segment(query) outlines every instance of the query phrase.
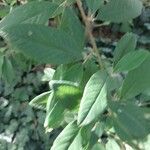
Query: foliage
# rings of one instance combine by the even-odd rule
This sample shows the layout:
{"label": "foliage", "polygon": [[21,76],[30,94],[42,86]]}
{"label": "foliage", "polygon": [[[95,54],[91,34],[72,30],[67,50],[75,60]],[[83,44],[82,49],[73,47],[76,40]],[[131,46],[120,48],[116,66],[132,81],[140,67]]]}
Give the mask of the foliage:
{"label": "foliage", "polygon": [[[43,125],[46,112],[42,111],[34,110],[28,104],[29,100],[39,93],[40,93],[44,86],[44,84],[42,84],[38,81],[41,79],[42,73],[38,71],[39,72],[30,72],[29,71],[27,75],[22,75],[20,70],[20,73],[15,83],[7,84],[3,82],[0,82],[0,94],[2,95],[0,99],[0,115],[1,119],[0,124],[0,149],[3,150],[7,150],[5,149],[12,150],[26,150],[43,149],[48,150],[49,148],[50,143],[49,138],[50,140],[50,134],[45,132]],[[54,138],[57,133],[55,133],[53,137]]]}
{"label": "foliage", "polygon": [[[51,148],[53,150],[59,150],[85,149],[89,150],[104,149],[109,150],[110,148],[117,149],[126,149],[130,144],[131,149],[141,149],[146,147],[150,131],[150,113],[148,107],[150,95],[150,70],[148,69],[150,65],[150,55],[149,51],[141,46],[137,45],[138,37],[134,33],[130,32],[125,33],[115,46],[112,58],[108,58],[103,50],[96,42],[93,32],[94,26],[106,26],[120,23],[123,31],[130,31],[130,25],[133,20],[141,14],[143,7],[141,0],[112,0],[108,1],[100,0],[87,0],[83,2],[80,0],[55,0],[51,1],[37,1],[29,2],[13,9],[0,23],[0,34],[5,40],[10,49],[1,49],[0,62],[0,75],[8,83],[14,82],[16,73],[12,67],[16,65],[17,55],[22,56],[30,65],[47,63],[51,65],[51,68],[45,70],[45,74],[42,79],[49,82],[49,90],[35,97],[29,104],[36,108],[44,110],[46,115],[44,125],[46,132],[63,127],[62,131],[55,140]],[[149,31],[149,24],[145,24],[146,27]],[[13,126],[18,126],[16,120]],[[31,106],[26,108],[31,110]],[[14,92],[14,96],[18,95]],[[32,118],[28,121],[31,122]],[[27,93],[25,96],[29,96]],[[29,141],[26,138],[24,140]]]}

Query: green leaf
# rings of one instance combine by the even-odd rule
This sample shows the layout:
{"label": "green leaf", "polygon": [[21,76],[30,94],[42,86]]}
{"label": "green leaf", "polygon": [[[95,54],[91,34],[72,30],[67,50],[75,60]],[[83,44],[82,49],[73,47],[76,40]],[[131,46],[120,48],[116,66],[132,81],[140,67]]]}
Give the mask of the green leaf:
{"label": "green leaf", "polygon": [[4,80],[9,83],[12,83],[15,78],[15,74],[14,69],[10,60],[9,59],[9,58],[4,57],[3,65],[2,69],[3,75]]}
{"label": "green leaf", "polygon": [[131,33],[126,33],[121,39],[118,43],[115,49],[114,54],[114,65],[116,65],[121,58],[128,53],[135,50],[136,45],[137,41],[137,39],[135,35]]}
{"label": "green leaf", "polygon": [[67,149],[70,150],[83,150],[82,141],[83,140],[81,135],[81,131],[79,131],[73,142],[71,144],[69,148]]}
{"label": "green leaf", "polygon": [[145,61],[147,57],[150,56],[149,52],[144,50],[138,50],[140,51],[131,52],[125,55],[116,65],[114,69],[115,72],[117,72],[130,71],[136,68],[144,62],[144,59]]}
{"label": "green leaf", "polygon": [[76,14],[73,9],[69,8],[67,8],[63,11],[65,12],[63,13],[60,27],[63,31],[67,32],[70,36],[70,38],[73,38],[81,49],[83,48],[84,42],[84,29]]}
{"label": "green leaf", "polygon": [[68,69],[68,65],[64,64],[62,64],[58,66],[56,70],[52,79],[55,80],[64,80],[64,76]]}
{"label": "green leaf", "polygon": [[105,148],[102,144],[97,142],[93,147],[92,150],[105,150]]}
{"label": "green leaf", "polygon": [[0,5],[0,18],[2,18],[9,13],[10,7],[11,6],[5,5]]}
{"label": "green leaf", "polygon": [[64,116],[64,111],[67,110],[72,110],[78,106],[80,98],[81,98],[81,94],[82,94],[80,90],[77,86],[74,85],[74,83],[65,81],[51,81],[50,83],[53,91],[53,96],[49,101],[47,105],[47,114],[46,119],[44,125],[46,127],[53,128],[59,126],[61,121],[63,120]]}
{"label": "green leaf", "polygon": [[55,70],[51,68],[45,68],[44,70],[44,74],[42,78],[42,81],[48,81],[52,80],[53,76],[54,76]]}
{"label": "green leaf", "polygon": [[92,123],[88,125],[81,128],[80,133],[82,137],[82,146],[87,148],[84,149],[90,149],[91,143],[93,142],[92,139],[92,129],[94,125],[94,123]]}
{"label": "green leaf", "polygon": [[54,142],[52,147],[51,150],[65,150],[69,149],[70,146],[73,142],[78,133],[79,129],[77,125],[76,121],[74,122],[72,122],[65,127],[64,129],[58,136]]}
{"label": "green leaf", "polygon": [[123,103],[117,102],[110,102],[109,105],[113,113],[112,120],[113,118],[113,125],[115,129],[116,132],[121,139],[129,142],[130,144],[132,140],[142,139],[148,135],[150,130],[149,125],[149,123],[144,114],[144,109],[139,107],[136,105],[130,102]]}
{"label": "green leaf", "polygon": [[48,112],[49,113],[52,109],[56,103],[58,101],[55,101],[54,96],[54,91],[52,89],[51,93],[48,98],[46,106],[46,112]]}
{"label": "green leaf", "polygon": [[64,81],[56,81],[52,80],[50,83],[51,85],[52,90],[53,88],[54,94],[55,95],[57,100],[60,101],[62,101],[62,105],[67,109],[75,109],[73,108],[77,106],[79,101],[81,97],[82,92],[77,85],[72,82]]}
{"label": "green leaf", "polygon": [[[59,5],[55,12],[54,12],[53,16],[55,17],[59,15],[59,14],[63,14],[67,8],[68,9],[70,8],[68,6],[74,5],[72,4],[76,2],[76,0],[53,0],[53,2],[58,4]],[[69,21],[69,18],[68,19]]]}
{"label": "green leaf", "polygon": [[75,0],[54,0],[52,1],[58,4],[62,4],[64,2],[67,6],[75,2]]}
{"label": "green leaf", "polygon": [[118,144],[114,139],[110,138],[109,138],[107,143],[106,144],[106,150],[121,150],[120,146]]}
{"label": "green leaf", "polygon": [[8,28],[18,24],[29,23],[44,24],[49,21],[47,20],[52,17],[53,17],[53,14],[56,9],[58,6],[57,4],[49,2],[43,2],[45,1],[40,2],[36,1],[35,2],[31,2],[20,6],[14,9],[4,18],[2,20],[0,23],[0,30],[3,30],[3,28]]}
{"label": "green leaf", "polygon": [[146,30],[150,30],[150,23],[144,23],[144,26],[148,29]]}
{"label": "green leaf", "polygon": [[[57,101],[54,105],[52,109],[51,107],[51,110],[47,112],[46,118],[44,123],[44,127],[47,128],[58,128],[56,127],[60,126],[62,119],[63,121],[65,107],[62,105],[62,101]],[[52,101],[56,101],[55,95],[53,98],[54,100]]]}
{"label": "green leaf", "polygon": [[121,87],[123,80],[122,76],[119,74],[113,74],[110,76],[109,77],[107,83],[108,81],[107,85],[107,89],[110,95],[112,91],[117,90]]}
{"label": "green leaf", "polygon": [[105,125],[102,121],[100,122],[96,122],[96,123],[93,129],[92,130],[98,138],[102,138],[101,137],[104,131],[104,127]]}
{"label": "green leaf", "polygon": [[150,141],[150,134],[149,134],[146,139],[147,140],[141,141],[138,142],[140,148],[144,150],[148,150],[149,149]]}
{"label": "green leaf", "polygon": [[82,80],[81,85],[82,89],[84,89],[86,84],[92,75],[99,70],[99,68],[93,60],[88,60],[84,65],[83,77]]}
{"label": "green leaf", "polygon": [[69,34],[57,29],[43,26],[44,25],[28,24],[23,24],[21,25],[17,25],[5,30],[6,31],[2,32],[3,36],[8,39],[12,47],[20,51],[29,56],[33,59],[37,60],[39,62],[44,63],[57,64],[68,63],[76,61],[81,59],[82,57],[81,52],[83,51],[78,46],[74,40],[70,38]]}
{"label": "green leaf", "polygon": [[86,0],[86,3],[88,7],[92,14],[93,13],[94,14],[100,7],[104,2],[104,0]]}
{"label": "green leaf", "polygon": [[[88,149],[92,149],[96,143],[98,143],[99,138],[95,135],[96,134],[92,132],[91,135],[88,146]],[[102,148],[102,147],[101,146],[101,148]]]}
{"label": "green leaf", "polygon": [[82,64],[76,64],[72,66],[67,69],[64,75],[63,80],[65,80],[73,82],[80,84],[81,81],[83,77],[83,68]]}
{"label": "green leaf", "polygon": [[89,124],[90,123],[95,119],[103,112],[107,105],[107,80],[108,76],[106,72],[104,71],[98,71],[93,75],[87,83],[84,90],[83,96],[81,100],[80,106],[78,114],[78,124],[85,125]]}
{"label": "green leaf", "polygon": [[148,69],[150,65],[150,57],[148,57],[139,67],[129,72],[126,77],[123,84],[121,92],[121,99],[128,99],[133,97],[145,91],[150,89],[150,70]]}
{"label": "green leaf", "polygon": [[0,53],[0,79],[2,77],[3,69],[3,67],[4,57],[2,53]]}
{"label": "green leaf", "polygon": [[65,1],[63,0],[51,0],[54,2],[58,4],[61,4]]}
{"label": "green leaf", "polygon": [[142,2],[139,0],[112,0],[108,2],[107,3],[100,7],[100,12],[99,10],[98,18],[105,21],[109,21],[117,23],[130,21],[131,20],[137,17],[141,14],[142,10]]}
{"label": "green leaf", "polygon": [[83,65],[79,63],[69,66],[67,65],[61,65],[57,68],[55,73],[53,77],[53,80],[63,80],[70,81],[75,83],[80,84],[81,81],[83,77]]}
{"label": "green leaf", "polygon": [[49,92],[45,92],[37,96],[32,100],[30,101],[29,105],[31,105],[31,106],[39,109],[46,110],[46,105],[49,97],[51,93],[51,91],[47,91]]}

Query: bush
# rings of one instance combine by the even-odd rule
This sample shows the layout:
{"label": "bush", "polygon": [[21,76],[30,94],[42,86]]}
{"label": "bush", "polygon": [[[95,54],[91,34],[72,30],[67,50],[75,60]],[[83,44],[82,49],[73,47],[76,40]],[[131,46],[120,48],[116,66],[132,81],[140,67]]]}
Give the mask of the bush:
{"label": "bush", "polygon": [[[51,132],[59,127],[63,127],[63,129],[56,139],[51,147],[52,150],[83,149],[93,150],[100,149],[126,149],[130,146],[133,149],[146,149],[146,144],[150,130],[150,119],[148,106],[150,94],[150,70],[148,69],[150,65],[150,51],[138,43],[137,47],[138,36],[132,32],[132,20],[137,17],[142,13],[143,6],[141,0],[112,0],[108,1],[102,0],[87,0],[83,2],[80,0],[52,0],[54,1],[29,2],[14,9],[5,17],[2,20],[0,24],[0,35],[5,39],[8,46],[14,54],[14,59],[23,54],[26,60],[29,60],[30,64],[50,64],[50,68],[45,69],[45,73],[43,80],[49,82],[49,90],[35,97],[30,103],[31,106],[44,110],[46,114],[44,125],[47,132]],[[101,46],[101,44],[108,45],[107,41],[101,37],[100,42],[93,31],[100,27],[105,28],[109,26],[113,28],[113,24],[116,28],[117,24],[121,32],[126,32],[121,38],[117,43],[113,43],[114,50]],[[5,50],[1,55],[0,61],[2,76],[8,83],[13,81],[15,77],[13,70],[13,64],[5,55]],[[16,126],[16,121],[12,120],[12,124]],[[149,24],[144,25],[149,29]],[[24,130],[20,134],[26,134]],[[29,113],[30,122],[32,120]],[[44,116],[43,113],[39,118]]]}

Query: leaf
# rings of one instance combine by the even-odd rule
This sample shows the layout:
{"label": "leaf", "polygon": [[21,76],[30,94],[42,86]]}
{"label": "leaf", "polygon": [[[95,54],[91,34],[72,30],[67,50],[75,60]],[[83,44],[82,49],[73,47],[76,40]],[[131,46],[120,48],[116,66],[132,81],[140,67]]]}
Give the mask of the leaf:
{"label": "leaf", "polygon": [[[64,0],[66,1],[62,0],[53,0],[53,2],[58,4],[59,5],[56,10],[53,14],[53,16],[54,18],[59,15],[62,14],[63,16],[64,11],[70,7],[67,6],[74,5],[72,4],[76,2],[76,0]],[[62,18],[61,17],[61,19],[62,19]],[[59,21],[59,23],[60,23],[60,22]]]}
{"label": "leaf", "polygon": [[142,2],[139,0],[112,0],[108,2],[107,3],[100,7],[100,12],[99,10],[98,18],[104,21],[109,21],[117,23],[130,21],[131,20],[137,17],[141,14],[142,10]]}
{"label": "leaf", "polygon": [[2,53],[0,53],[0,79],[2,77],[3,67],[4,57]]}
{"label": "leaf", "polygon": [[64,75],[63,80],[71,81],[76,83],[80,84],[81,81],[83,77],[83,68],[82,64],[76,64],[72,66],[67,69]]}
{"label": "leaf", "polygon": [[65,127],[64,129],[58,136],[54,142],[52,147],[51,150],[65,150],[69,149],[70,146],[73,142],[78,133],[79,129],[77,125],[76,121],[74,122],[72,122]]}
{"label": "leaf", "polygon": [[149,52],[144,50],[138,50],[140,51],[131,52],[125,55],[116,65],[114,69],[115,72],[117,72],[130,71],[136,68],[144,62],[144,59],[145,61],[147,57],[150,56]]}
{"label": "leaf", "polygon": [[53,14],[56,9],[58,6],[57,4],[49,2],[43,2],[45,1],[40,2],[36,1],[35,2],[31,2],[20,6],[14,9],[4,18],[2,20],[0,23],[0,30],[11,27],[18,24],[27,23],[45,24],[48,20],[49,18],[53,17]]}
{"label": "leaf", "polygon": [[93,143],[92,138],[92,129],[94,125],[94,123],[92,123],[88,125],[81,128],[80,132],[82,139],[82,147],[84,147],[86,149],[90,149],[91,147],[90,148],[92,141]]}
{"label": "leaf", "polygon": [[[44,123],[44,127],[47,128],[58,128],[56,127],[60,126],[61,121],[63,120],[65,107],[63,106],[61,101],[57,101],[54,105],[52,109],[51,107],[51,110],[47,112],[46,118]],[[53,97],[54,101],[56,101],[55,96]]]}
{"label": "leaf", "polygon": [[93,147],[92,150],[105,150],[105,148],[102,144],[97,142]]}
{"label": "leaf", "polygon": [[92,130],[98,138],[101,138],[102,134],[104,133],[105,125],[103,122],[96,122],[96,123],[93,129]]}
{"label": "leaf", "polygon": [[52,68],[45,68],[44,70],[44,74],[42,78],[42,81],[48,81],[52,80],[53,76],[54,76],[55,70]]}
{"label": "leaf", "polygon": [[[92,149],[93,147],[95,147],[94,149],[97,149],[99,147],[101,149],[103,150],[103,147],[99,147],[100,145],[98,147],[96,146],[96,147],[94,145],[96,145],[96,143],[98,143],[99,138],[93,132],[91,133],[91,137],[88,145],[88,149]],[[102,146],[102,145],[101,146]]]}
{"label": "leaf", "polygon": [[83,77],[83,65],[79,63],[69,66],[67,65],[61,65],[57,68],[55,73],[53,77],[53,80],[63,80],[70,81],[75,83],[80,84],[81,81]]}
{"label": "leaf", "polygon": [[67,149],[70,150],[83,150],[82,141],[82,139],[81,132],[79,131],[73,142],[71,144],[69,148]]}
{"label": "leaf", "polygon": [[58,101],[55,101],[54,96],[54,92],[55,91],[51,90],[51,93],[48,98],[46,106],[46,112],[48,112],[49,113],[52,109],[56,103]]}
{"label": "leaf", "polygon": [[106,72],[104,71],[98,71],[93,75],[87,83],[84,90],[83,96],[81,100],[80,106],[78,114],[78,124],[83,125],[81,126],[86,125],[90,123],[95,119],[103,112],[107,105],[107,78],[108,76]]}
{"label": "leaf", "polygon": [[81,99],[81,94],[82,94],[79,88],[72,83],[65,81],[52,81],[50,82],[53,92],[53,98],[52,96],[50,102],[48,102],[47,107],[47,114],[46,119],[44,125],[46,127],[52,128],[56,127],[55,128],[59,126],[61,121],[63,120],[64,116],[64,111],[67,110],[72,110],[76,108],[79,103],[80,97]]}
{"label": "leaf", "polygon": [[75,2],[75,0],[65,0],[67,1],[63,0],[54,0],[52,1],[58,4],[62,4],[63,2],[66,3],[67,6]]}
{"label": "leaf", "polygon": [[65,1],[63,0],[54,0],[52,1],[58,4],[61,4]]}
{"label": "leaf", "polygon": [[52,79],[55,80],[64,80],[64,76],[68,69],[68,65],[64,64],[59,65],[56,69],[56,70]]}
{"label": "leaf", "polygon": [[107,89],[110,94],[111,94],[112,91],[117,90],[121,87],[123,81],[123,77],[119,74],[113,74],[110,76],[109,77],[107,81]]}
{"label": "leaf", "polygon": [[31,105],[31,106],[39,109],[46,110],[46,105],[49,97],[51,93],[51,91],[47,91],[49,92],[45,92],[37,96],[32,100],[30,101],[29,105]]}
{"label": "leaf", "polygon": [[56,127],[60,126],[60,124],[63,119],[64,115],[63,113],[65,109],[64,106],[61,105],[61,101],[58,102],[58,98],[57,100],[53,90],[52,91],[52,92],[48,99],[46,107],[46,116],[44,124],[44,127],[49,129],[50,127],[50,129],[53,128],[58,128]]}
{"label": "leaf", "polygon": [[147,137],[147,139],[143,141],[139,141],[139,143],[138,143],[140,148],[144,150],[148,150],[149,149],[150,141],[150,133]]}
{"label": "leaf", "polygon": [[2,69],[3,75],[4,80],[9,83],[12,83],[15,78],[15,74],[14,69],[11,62],[8,58],[4,57],[3,65]]}
{"label": "leaf", "polygon": [[39,62],[44,63],[56,64],[60,64],[64,63],[64,64],[76,61],[81,59],[82,57],[81,53],[82,49],[80,49],[74,40],[74,39],[69,38],[71,37],[66,33],[60,30],[48,27],[42,26],[44,25],[28,24],[24,24],[20,25],[17,25],[5,30],[6,31],[2,32],[3,36],[9,41],[12,47],[20,51],[34,59]]}
{"label": "leaf", "polygon": [[113,118],[113,125],[114,127],[116,132],[121,139],[129,142],[130,144],[132,140],[142,139],[148,135],[150,130],[148,121],[145,117],[144,113],[144,109],[141,108],[130,102],[123,103],[117,102],[110,102],[109,105],[113,113],[112,120]]}
{"label": "leaf", "polygon": [[148,29],[146,30],[150,30],[150,23],[144,23],[144,26]]}
{"label": "leaf", "polygon": [[83,77],[82,80],[81,84],[81,88],[84,89],[86,84],[92,75],[99,70],[99,68],[95,63],[93,60],[88,60],[84,65]]}
{"label": "leaf", "polygon": [[66,32],[70,35],[70,37],[74,39],[78,45],[78,47],[83,48],[84,44],[84,29],[76,14],[73,9],[69,8],[67,8],[63,11],[65,12],[63,13],[60,27],[61,29],[62,30]]}
{"label": "leaf", "polygon": [[104,2],[104,0],[86,0],[86,3],[88,7],[92,14],[93,13],[94,14],[100,7]]}
{"label": "leaf", "polygon": [[64,81],[55,81],[53,80],[50,82],[52,90],[54,91],[54,95],[55,95],[57,100],[60,101],[62,101],[62,105],[67,109],[74,109],[74,107],[76,107],[81,97],[82,92],[77,85],[72,82]]}
{"label": "leaf", "polygon": [[114,51],[114,65],[116,65],[121,58],[128,53],[135,50],[136,45],[137,41],[137,39],[135,35],[131,33],[126,33],[121,39],[118,43]]}
{"label": "leaf", "polygon": [[0,18],[2,18],[9,13],[10,7],[11,6],[5,5],[0,5]]}
{"label": "leaf", "polygon": [[150,65],[150,57],[148,57],[139,67],[129,72],[126,77],[123,84],[121,92],[121,99],[128,99],[133,97],[145,91],[150,89],[150,70],[148,69]]}
{"label": "leaf", "polygon": [[107,143],[106,144],[106,150],[111,150],[109,149],[114,150],[121,150],[120,146],[118,144],[113,138],[109,138]]}

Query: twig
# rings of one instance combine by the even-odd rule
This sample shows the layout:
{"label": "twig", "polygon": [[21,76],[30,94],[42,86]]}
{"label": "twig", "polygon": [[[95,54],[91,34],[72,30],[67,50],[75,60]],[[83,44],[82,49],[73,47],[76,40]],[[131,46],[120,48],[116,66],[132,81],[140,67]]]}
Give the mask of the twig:
{"label": "twig", "polygon": [[86,15],[82,6],[82,4],[81,0],[76,0],[77,4],[83,20],[85,24],[87,35],[88,33],[89,38],[93,48],[94,53],[96,54],[98,63],[101,69],[104,69],[104,66],[99,52],[94,38],[92,34],[91,21],[90,20]]}
{"label": "twig", "polygon": [[82,64],[85,64],[92,56],[93,54],[91,53],[93,52],[89,53],[85,59]]}

